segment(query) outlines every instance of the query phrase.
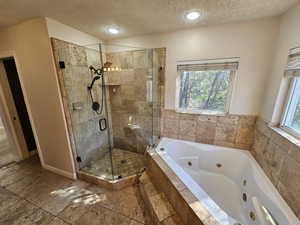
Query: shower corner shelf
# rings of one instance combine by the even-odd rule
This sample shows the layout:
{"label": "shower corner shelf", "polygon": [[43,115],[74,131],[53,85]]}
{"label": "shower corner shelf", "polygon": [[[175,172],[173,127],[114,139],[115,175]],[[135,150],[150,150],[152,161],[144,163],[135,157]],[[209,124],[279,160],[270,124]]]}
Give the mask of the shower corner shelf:
{"label": "shower corner shelf", "polygon": [[111,91],[115,94],[121,85],[122,84],[114,83],[106,83],[105,86],[109,88],[111,90],[113,90]]}
{"label": "shower corner shelf", "polygon": [[[110,86],[108,87],[112,86],[111,87],[117,86],[121,86],[121,84],[117,83],[106,83],[105,86]],[[98,85],[101,86],[101,84]]]}
{"label": "shower corner shelf", "polygon": [[114,83],[108,83],[104,85],[108,86],[120,86],[122,84]]}

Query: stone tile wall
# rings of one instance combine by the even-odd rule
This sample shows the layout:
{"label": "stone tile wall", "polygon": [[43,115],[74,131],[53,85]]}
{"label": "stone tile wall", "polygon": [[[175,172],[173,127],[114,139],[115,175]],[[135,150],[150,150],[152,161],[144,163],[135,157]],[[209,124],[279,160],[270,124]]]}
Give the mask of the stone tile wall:
{"label": "stone tile wall", "polygon": [[210,115],[188,114],[175,112],[175,110],[170,110],[162,109],[161,126],[161,133],[163,137],[165,137],[198,142],[208,144],[212,144],[221,146],[238,148],[243,149],[250,150],[252,147],[254,139],[254,131],[256,116],[236,115],[216,116]]}
{"label": "stone tile wall", "polygon": [[283,132],[278,128],[271,129],[267,123],[260,119],[258,119],[255,129],[255,139],[252,152],[258,162],[279,192],[295,213],[300,220],[300,146],[300,142],[293,138],[289,138],[290,136]]}
{"label": "stone tile wall", "polygon": [[[85,166],[91,160],[105,154],[108,150],[108,131],[100,132],[99,125],[99,118],[106,118],[105,107],[101,116],[97,114],[91,109],[92,102],[87,87],[90,83],[94,75],[90,73],[88,66],[92,65],[97,68],[101,66],[100,55],[98,51],[56,39],[52,39],[52,44],[60,87],[63,99],[64,109],[68,126],[70,137],[75,155],[80,156],[82,160],[81,166]],[[98,83],[94,85],[93,92],[94,100],[101,102],[101,89]],[[65,61],[65,68],[61,69],[59,66],[59,61]],[[74,104],[82,108],[80,109],[74,110]]]}
{"label": "stone tile wall", "polygon": [[[144,153],[147,145],[152,142],[154,127],[159,127],[159,124],[153,126],[153,116],[156,115],[156,121],[159,121],[159,110],[154,111],[153,108],[159,109],[160,106],[159,101],[160,95],[158,86],[159,82],[158,75],[159,77],[160,60],[158,59],[159,55],[155,53],[155,50],[150,49],[148,50],[140,50],[106,53],[106,57],[107,61],[112,62],[114,66],[122,67],[122,71],[116,72],[108,72],[109,91],[111,106],[112,123],[113,131],[114,147],[136,152],[140,153]],[[149,89],[147,91],[147,84],[152,83],[152,93],[148,93]],[[149,98],[149,94],[152,94],[152,102]],[[129,125],[137,125],[134,127]]]}

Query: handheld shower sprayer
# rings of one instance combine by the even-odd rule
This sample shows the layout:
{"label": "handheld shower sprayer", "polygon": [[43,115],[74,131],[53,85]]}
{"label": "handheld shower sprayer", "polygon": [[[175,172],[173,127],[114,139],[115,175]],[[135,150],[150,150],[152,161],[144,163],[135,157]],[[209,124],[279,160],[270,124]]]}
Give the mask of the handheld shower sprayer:
{"label": "handheld shower sprayer", "polygon": [[[94,74],[97,76],[94,76],[90,84],[87,88],[89,92],[92,102],[92,110],[101,116],[103,109],[105,94],[105,85],[104,72],[105,72],[107,68],[111,67],[112,63],[110,62],[106,62],[102,68],[98,69],[92,66],[89,66],[89,70]],[[100,79],[102,80],[102,86],[101,84],[102,89],[101,94],[102,94],[101,103],[100,105],[98,101],[94,101],[92,90],[95,83],[95,82]]]}
{"label": "handheld shower sprayer", "polygon": [[[103,69],[97,69],[92,66],[90,66],[89,69],[93,74],[96,74],[96,76],[94,76],[90,84],[87,88],[89,92],[92,102],[92,110],[98,114],[102,114],[103,108],[104,95],[103,94],[103,81],[104,83],[103,74]],[[102,93],[101,104],[100,106],[99,102],[94,100],[92,90],[94,85],[97,80],[101,79],[102,77]]]}
{"label": "handheld shower sprayer", "polygon": [[102,77],[103,79],[104,73],[105,72],[107,68],[111,67],[112,63],[110,62],[106,62],[102,68],[98,69],[94,68],[96,67],[90,66],[89,65],[89,70],[93,73],[97,75],[93,78],[93,79],[91,83],[88,87],[88,90],[91,90],[92,89],[94,84],[96,80],[98,80]]}
{"label": "handheld shower sprayer", "polygon": [[98,75],[94,77],[91,83],[87,88],[89,89],[87,90],[91,90],[92,89],[94,84],[96,80],[100,79],[101,77],[102,76]]}

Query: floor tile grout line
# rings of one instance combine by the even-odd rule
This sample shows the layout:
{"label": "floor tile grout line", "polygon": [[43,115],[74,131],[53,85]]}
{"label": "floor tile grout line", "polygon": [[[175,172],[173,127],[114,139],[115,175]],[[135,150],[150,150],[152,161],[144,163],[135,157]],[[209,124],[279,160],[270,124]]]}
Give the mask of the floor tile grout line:
{"label": "floor tile grout line", "polygon": [[[34,173],[34,167],[31,168],[29,165],[24,165],[25,167],[33,170],[31,173],[24,175],[23,179],[19,180],[16,180],[8,185],[0,186],[2,188],[7,191],[10,195],[14,196],[20,201],[24,201],[30,204],[43,212],[48,214],[52,216],[53,217],[51,221],[48,223],[50,223],[56,218],[61,220],[67,224],[71,224],[59,215],[68,207],[72,204],[71,202],[66,205],[57,215],[55,215],[46,209],[43,208],[33,201],[23,196],[8,189],[11,185],[15,184],[33,175]],[[117,210],[113,208],[110,208],[102,204],[99,205],[99,206],[108,210],[115,214],[123,216],[129,220],[130,225],[131,221],[135,221],[139,223],[144,224],[145,223],[139,220],[134,217],[126,215]],[[26,189],[30,186],[35,185],[37,184],[44,171],[42,170],[37,172],[40,173],[35,177],[31,183],[26,185]],[[20,168],[12,168],[14,166],[7,167],[8,171],[7,172],[12,174],[16,174],[20,172]],[[95,191],[91,190],[91,194],[103,194],[106,192],[103,190]],[[88,190],[90,186],[91,187],[95,186],[95,185],[87,183],[87,186],[82,188]],[[68,185],[72,183],[71,179],[70,181],[65,184],[61,184],[62,187]],[[44,183],[50,187],[52,187],[59,188],[54,185],[49,184],[46,182]],[[98,211],[92,209],[91,207],[87,207],[88,212],[90,210],[96,212]],[[35,213],[34,212],[27,214],[31,216]],[[9,172],[9,167],[13,169]],[[88,196],[88,194],[84,195],[82,196]],[[143,211],[143,215],[144,213],[144,209],[142,209]],[[0,168],[1,172],[2,168]]]}
{"label": "floor tile grout line", "polygon": [[[69,224],[71,223],[67,222],[63,219],[59,217],[57,216],[59,215],[55,215],[47,210],[42,208],[42,207],[38,205],[34,202],[29,199],[27,199],[24,197],[7,189],[4,186],[4,189],[8,191],[11,194],[17,197],[21,200],[23,200],[39,209],[40,210],[41,210],[49,214],[55,218],[58,218],[64,221],[65,223]],[[62,211],[68,206],[70,205],[67,205]],[[29,215],[32,215],[35,213],[33,211],[32,214]],[[52,222],[50,221],[48,224],[49,224]],[[33,220],[32,222],[34,222]]]}
{"label": "floor tile grout line", "polygon": [[[39,209],[43,211],[48,213],[54,217],[56,217],[62,220],[68,224],[70,224],[63,219],[64,218],[59,217],[59,214],[71,204],[69,204],[65,207],[56,215],[53,214],[47,210],[42,208],[42,207],[36,204],[35,202],[9,190],[4,187],[2,187],[13,195],[17,197],[21,200],[24,200],[29,203],[33,205]],[[105,205],[102,204],[98,205],[102,208],[104,208],[112,212],[123,216],[131,220],[133,220],[140,223],[144,224],[144,223],[140,221],[135,218],[131,217],[121,213],[118,211],[105,206]],[[98,193],[92,193],[95,194],[104,194],[100,192],[96,192]],[[96,212],[96,210],[89,209],[92,211]],[[92,184],[91,184],[86,187],[92,186]],[[36,183],[35,181],[34,184]],[[50,184],[49,186],[51,186]]]}
{"label": "floor tile grout line", "polygon": [[[59,217],[57,216],[59,215],[55,215],[47,210],[42,208],[43,207],[38,206],[36,203],[29,201],[31,200],[24,199],[24,200],[38,208],[38,209],[43,211],[49,214],[55,218],[57,218],[63,220],[65,223],[70,224],[70,223]],[[54,220],[52,220],[47,224],[49,224]],[[66,206],[62,211],[67,207],[68,206]]]}
{"label": "floor tile grout line", "polygon": [[4,167],[6,167],[12,164],[13,164],[17,163],[14,161],[9,163],[8,163],[0,166],[0,170]]}
{"label": "floor tile grout line", "polygon": [[[1,187],[5,187],[4,188],[19,182],[23,180],[27,177],[29,177],[33,174],[35,173],[34,172],[27,174],[23,174],[24,176],[23,175],[22,179],[17,180],[11,183],[5,185],[1,185]],[[11,176],[19,172],[19,169],[13,169],[15,170],[11,171],[12,172],[5,175],[6,176]],[[39,171],[38,174],[39,176],[36,177],[40,177],[44,171]],[[13,163],[11,164],[18,165],[17,163]],[[30,166],[26,166],[24,167],[30,168]],[[8,168],[8,169],[12,167],[13,166],[9,167]],[[1,167],[0,170],[2,169]]]}
{"label": "floor tile grout line", "polygon": [[[104,208],[113,212],[117,214],[121,215],[137,222],[144,224],[145,223],[138,220],[137,219],[124,214],[114,209],[108,207],[100,203],[99,207]],[[96,212],[98,211],[91,209],[91,211]]]}
{"label": "floor tile grout line", "polygon": [[[10,190],[3,188],[6,190],[12,195],[16,197],[21,201],[23,200],[23,201],[27,202],[27,203],[32,205],[38,209],[46,213],[50,214],[53,218],[54,220],[54,218],[58,218],[57,216],[46,210],[42,208],[33,202],[32,202],[29,200],[17,194],[10,191]],[[34,214],[36,212],[33,212],[29,214],[30,216]],[[52,220],[48,223],[44,225],[46,225],[50,224],[53,220]],[[65,222],[68,224],[69,224],[69,223],[63,220]],[[31,220],[31,222],[35,222],[33,221]]]}
{"label": "floor tile grout line", "polygon": [[[16,181],[9,184],[2,186],[1,184],[1,187],[5,188],[9,186],[17,183],[22,181],[23,180],[27,178],[25,177],[29,177],[32,175],[28,174],[30,175],[25,175],[22,179],[18,180],[16,180]],[[34,183],[38,182],[36,181],[34,182],[32,183]]]}

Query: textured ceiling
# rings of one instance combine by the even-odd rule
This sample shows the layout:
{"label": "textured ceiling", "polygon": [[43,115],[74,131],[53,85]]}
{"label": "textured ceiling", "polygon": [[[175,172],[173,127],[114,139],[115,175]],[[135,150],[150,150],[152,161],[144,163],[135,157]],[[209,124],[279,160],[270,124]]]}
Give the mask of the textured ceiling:
{"label": "textured ceiling", "polygon": [[[196,26],[212,24],[217,24],[280,15],[300,0],[0,0],[0,28],[18,23],[31,18],[46,16],[96,36],[102,39],[108,39],[160,32],[164,32]],[[189,23],[183,19],[184,13],[192,9],[196,9],[203,13],[200,20],[193,23]],[[105,26],[115,24],[121,28],[121,33],[116,36],[106,34]]]}

